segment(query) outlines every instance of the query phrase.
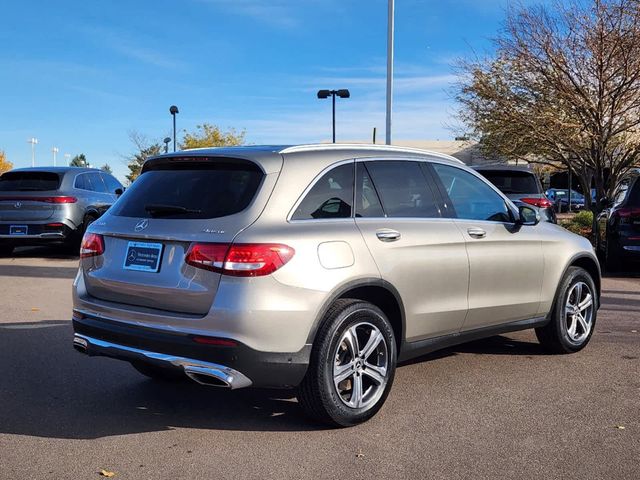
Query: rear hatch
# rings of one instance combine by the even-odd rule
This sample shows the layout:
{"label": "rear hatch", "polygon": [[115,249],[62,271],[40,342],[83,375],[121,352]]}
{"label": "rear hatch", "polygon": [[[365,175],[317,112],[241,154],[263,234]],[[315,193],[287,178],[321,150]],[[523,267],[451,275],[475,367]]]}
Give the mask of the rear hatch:
{"label": "rear hatch", "polygon": [[277,178],[277,173],[266,174],[259,165],[248,160],[208,157],[192,159],[168,159],[146,166],[141,175],[101,220],[92,226],[91,231],[103,236],[104,254],[83,259],[83,272],[87,292],[93,297],[119,303],[190,314],[204,315],[208,312],[215,296],[220,278],[219,273],[191,266],[185,262],[185,256],[193,243],[211,243],[230,244],[238,233],[256,220],[263,208]]}
{"label": "rear hatch", "polygon": [[515,202],[523,202],[541,208],[546,208],[551,206],[551,202],[547,199],[537,178],[534,173],[522,170],[500,170],[502,169],[488,170],[483,169],[478,171],[501,191],[511,200]]}
{"label": "rear hatch", "polygon": [[61,177],[58,173],[41,171],[11,171],[3,174],[0,178],[0,222],[7,222],[26,223],[32,221],[40,221],[49,219],[57,209],[62,208],[62,201],[58,191],[61,181]]}

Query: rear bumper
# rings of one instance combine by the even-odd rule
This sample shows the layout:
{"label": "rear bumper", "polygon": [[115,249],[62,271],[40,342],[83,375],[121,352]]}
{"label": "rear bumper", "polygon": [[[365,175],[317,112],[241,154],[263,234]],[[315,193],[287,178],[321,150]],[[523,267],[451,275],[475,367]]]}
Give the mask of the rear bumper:
{"label": "rear bumper", "polygon": [[[63,242],[72,235],[76,231],[61,222],[34,223],[32,222],[14,222],[12,223],[0,223],[0,242],[4,244],[18,245],[34,245],[46,243],[50,243]],[[10,227],[13,225],[27,226],[27,235],[10,235]]]}
{"label": "rear bumper", "polygon": [[[195,343],[191,334],[162,331],[89,316],[74,311],[73,323],[74,333],[74,347],[91,356],[104,356],[127,361],[140,361],[177,369],[182,369],[187,376],[200,383],[238,388],[250,386],[284,388],[297,386],[302,380],[307,370],[312,345],[307,345],[298,352],[286,353],[259,352],[239,342],[234,346],[214,346]],[[221,383],[207,382],[207,376],[217,378]]]}

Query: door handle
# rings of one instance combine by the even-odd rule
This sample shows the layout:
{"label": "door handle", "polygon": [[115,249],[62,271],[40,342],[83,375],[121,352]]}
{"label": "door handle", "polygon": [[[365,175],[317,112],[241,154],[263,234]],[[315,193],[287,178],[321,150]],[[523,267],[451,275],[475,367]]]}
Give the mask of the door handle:
{"label": "door handle", "polygon": [[384,242],[391,242],[400,239],[401,235],[398,231],[390,229],[382,229],[375,232],[378,239]]}
{"label": "door handle", "polygon": [[469,228],[467,231],[470,236],[474,238],[484,238],[486,235],[486,231],[480,228],[475,227],[477,228]]}

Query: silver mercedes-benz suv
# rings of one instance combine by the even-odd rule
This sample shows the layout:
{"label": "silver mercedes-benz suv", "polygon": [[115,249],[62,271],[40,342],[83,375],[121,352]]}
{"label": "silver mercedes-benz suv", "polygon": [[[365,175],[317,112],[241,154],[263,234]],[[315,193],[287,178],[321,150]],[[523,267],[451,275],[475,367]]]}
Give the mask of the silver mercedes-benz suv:
{"label": "silver mercedes-benz suv", "polygon": [[198,383],[235,389],[245,387],[296,387],[300,404],[312,417],[340,427],[365,421],[379,411],[391,387],[397,363],[454,344],[511,331],[535,328],[539,341],[552,352],[570,353],[584,348],[593,333],[600,294],[600,271],[590,242],[551,223],[543,222],[529,206],[517,207],[493,185],[452,157],[414,149],[368,145],[308,145],[199,149],[158,156],[146,161],[141,175],[106,214],[91,225],[82,243],[80,268],[73,287],[74,348],[89,355],[102,355],[128,361],[145,376],[167,380],[189,377]]}
{"label": "silver mercedes-benz suv", "polygon": [[6,172],[0,176],[0,256],[11,254],[15,247],[33,245],[67,245],[77,253],[83,234],[87,227],[104,213],[115,201],[124,189],[118,180],[111,175],[98,169],[75,167],[40,167],[16,169]]}

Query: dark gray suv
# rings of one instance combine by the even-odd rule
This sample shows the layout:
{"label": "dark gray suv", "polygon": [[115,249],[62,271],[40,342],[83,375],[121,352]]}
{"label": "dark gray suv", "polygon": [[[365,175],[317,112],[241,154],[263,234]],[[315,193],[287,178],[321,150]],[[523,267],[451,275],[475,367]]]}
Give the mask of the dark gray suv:
{"label": "dark gray suv", "polygon": [[0,175],[0,255],[9,255],[18,246],[52,244],[61,244],[77,248],[86,228],[106,211],[115,201],[124,189],[118,180],[111,175],[96,169],[72,167],[52,167],[48,168],[35,168],[15,169]]}

